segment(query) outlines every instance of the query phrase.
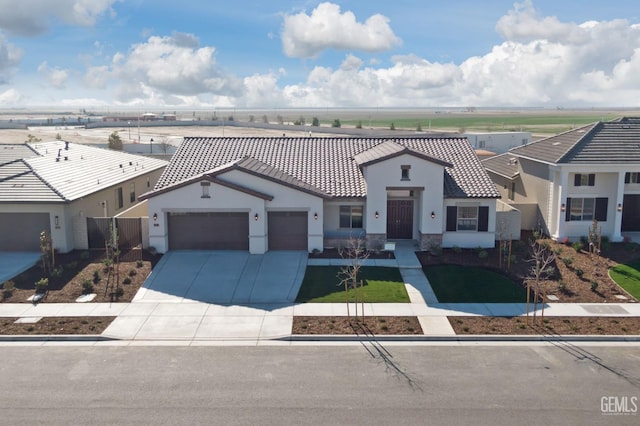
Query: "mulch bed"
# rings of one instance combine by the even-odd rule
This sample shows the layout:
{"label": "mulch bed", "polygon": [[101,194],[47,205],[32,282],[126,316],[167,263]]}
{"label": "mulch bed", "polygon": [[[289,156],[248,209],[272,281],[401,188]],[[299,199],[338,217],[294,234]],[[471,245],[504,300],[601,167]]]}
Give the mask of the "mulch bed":
{"label": "mulch bed", "polygon": [[116,317],[44,317],[35,323],[13,323],[19,318],[0,318],[0,335],[76,335],[101,334],[111,323]]}
{"label": "mulch bed", "polygon": [[456,334],[471,335],[485,334],[494,335],[530,335],[547,334],[570,335],[640,335],[640,317],[546,317],[542,318],[538,315],[534,323],[533,317],[529,316],[529,324],[527,324],[527,318],[523,317],[448,317],[451,324]]}
{"label": "mulch bed", "polygon": [[[640,258],[640,250],[637,244],[618,243],[610,244],[601,251],[601,256],[593,255],[584,250],[577,251],[570,245],[547,239],[550,249],[556,253],[556,261],[552,264],[556,272],[551,278],[545,281],[544,286],[547,295],[556,295],[559,303],[633,303],[638,301],[629,295],[608,276],[608,269],[621,263],[627,263]],[[478,249],[444,249],[436,255],[426,252],[417,252],[416,255],[423,266],[450,264],[455,265],[484,267],[504,274],[519,285],[525,286],[524,281],[530,273],[531,266],[528,241],[531,235],[523,232],[522,241],[514,241],[512,245],[512,253],[515,257],[507,269],[505,265],[500,269],[499,249],[485,249],[486,257],[481,257]],[[592,291],[592,282],[598,283],[596,289]],[[615,295],[623,295],[628,299],[619,299]],[[552,301],[546,298],[547,303]]]}
{"label": "mulch bed", "polygon": [[[317,252],[309,253],[308,257],[311,259],[335,259],[348,258],[348,255],[344,252],[341,256],[341,251],[336,248],[326,248],[321,252]],[[394,253],[390,251],[376,251],[372,250],[367,252],[367,259],[395,259]]]}
{"label": "mulch bed", "polygon": [[[149,274],[160,257],[139,251],[126,253],[121,258],[116,281],[116,269],[109,270],[103,265],[104,251],[73,251],[69,253],[56,255],[55,268],[61,268],[61,273],[44,275],[41,262],[13,279],[16,288],[10,293],[6,292],[0,293],[0,302],[7,303],[31,303],[27,299],[35,293],[35,282],[44,277],[49,279],[48,290],[44,299],[39,303],[72,303],[83,294],[83,281],[88,280],[93,284],[93,292],[96,296],[91,303],[110,302],[130,302]],[[116,282],[123,292],[119,297],[115,298],[113,294],[116,287]]]}
{"label": "mulch bed", "polygon": [[329,316],[325,317],[305,316],[296,316],[293,320],[292,334],[296,335],[349,335],[358,334],[362,335],[366,334],[383,335],[421,335],[423,332],[417,317],[399,317],[377,316],[366,316],[363,320],[362,318]]}

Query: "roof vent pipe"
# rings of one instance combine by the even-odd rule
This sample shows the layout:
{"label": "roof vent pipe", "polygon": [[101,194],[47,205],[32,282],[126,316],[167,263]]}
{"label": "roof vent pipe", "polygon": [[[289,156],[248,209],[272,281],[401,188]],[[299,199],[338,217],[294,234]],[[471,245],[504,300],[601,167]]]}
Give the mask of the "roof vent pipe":
{"label": "roof vent pipe", "polygon": [[69,142],[67,141],[65,141],[65,150],[68,150],[69,148]]}
{"label": "roof vent pipe", "polygon": [[59,149],[58,152],[58,157],[62,156],[61,155],[61,149]]}

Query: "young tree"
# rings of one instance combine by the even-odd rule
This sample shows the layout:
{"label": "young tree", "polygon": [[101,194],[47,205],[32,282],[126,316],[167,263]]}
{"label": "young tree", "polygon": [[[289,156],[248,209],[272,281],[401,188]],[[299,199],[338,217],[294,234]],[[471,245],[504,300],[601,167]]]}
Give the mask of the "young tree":
{"label": "young tree", "polygon": [[339,119],[335,119],[333,123],[332,122],[332,127],[336,128],[340,128],[341,127],[341,123]]}
{"label": "young tree", "polygon": [[312,126],[315,127],[319,127],[320,123],[318,118],[317,117],[313,117],[312,122]]}
{"label": "young tree", "polygon": [[[348,264],[340,268],[338,275],[340,281],[339,285],[343,285],[345,289],[347,309],[347,315],[350,319],[350,313],[349,306],[351,297],[348,290],[353,289],[355,306],[355,317],[358,318],[358,302],[360,301],[362,305],[362,316],[364,319],[364,311],[363,282],[358,280],[359,274],[364,262],[370,256],[365,247],[365,242],[361,239],[350,238],[347,248],[340,250],[340,254],[341,258],[348,260]],[[358,286],[360,286],[360,292],[358,292]]]}
{"label": "young tree", "polygon": [[535,324],[537,305],[541,293],[543,298],[542,303],[542,318],[544,318],[544,298],[546,293],[544,290],[544,282],[555,273],[555,269],[552,264],[555,262],[555,255],[544,241],[534,240],[533,239],[530,244],[530,252],[531,256],[529,262],[533,263],[530,269],[529,275],[526,280],[527,284],[527,321],[528,323],[531,286],[533,284],[534,295],[533,320]]}
{"label": "young tree", "polygon": [[123,150],[123,143],[117,131],[113,131],[110,135],[108,139],[108,148],[114,150]]}
{"label": "young tree", "polygon": [[166,155],[171,145],[168,140],[169,139],[165,136],[164,136],[159,139],[159,140],[156,145],[157,145],[162,153]]}

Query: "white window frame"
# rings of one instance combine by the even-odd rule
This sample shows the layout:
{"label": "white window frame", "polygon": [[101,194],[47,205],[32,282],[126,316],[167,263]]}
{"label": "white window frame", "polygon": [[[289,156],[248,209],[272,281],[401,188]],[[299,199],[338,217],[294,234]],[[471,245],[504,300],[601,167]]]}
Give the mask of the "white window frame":
{"label": "white window frame", "polygon": [[457,205],[457,214],[456,229],[458,232],[461,231],[477,232],[478,228],[479,214],[479,210],[478,206],[473,206]]}
{"label": "white window frame", "polygon": [[[345,229],[364,229],[364,210],[363,206],[359,206],[341,205],[339,209],[339,224],[340,228]],[[343,217],[346,217],[347,213],[349,216],[349,227],[343,226]],[[360,226],[354,226],[354,217],[355,218],[359,218]],[[359,225],[358,224],[356,219],[355,225]]]}

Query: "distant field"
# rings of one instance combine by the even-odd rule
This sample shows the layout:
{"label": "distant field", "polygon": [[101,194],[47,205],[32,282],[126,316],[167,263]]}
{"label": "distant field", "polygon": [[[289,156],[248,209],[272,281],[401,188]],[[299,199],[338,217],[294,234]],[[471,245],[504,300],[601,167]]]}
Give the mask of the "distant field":
{"label": "distant field", "polygon": [[[561,114],[528,114],[524,113],[486,114],[467,113],[469,114],[448,114],[419,117],[385,117],[381,119],[355,119],[341,120],[341,125],[352,126],[360,125],[364,128],[374,127],[391,129],[392,122],[396,130],[415,130],[420,128],[424,131],[432,130],[461,132],[468,131],[498,132],[503,131],[526,131],[536,134],[555,134],[598,121],[608,121],[628,114],[577,114],[573,115]],[[330,125],[330,121],[322,124]]]}

